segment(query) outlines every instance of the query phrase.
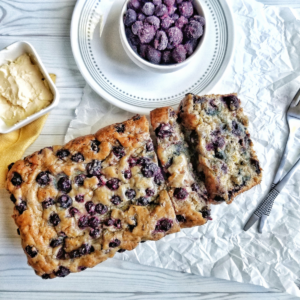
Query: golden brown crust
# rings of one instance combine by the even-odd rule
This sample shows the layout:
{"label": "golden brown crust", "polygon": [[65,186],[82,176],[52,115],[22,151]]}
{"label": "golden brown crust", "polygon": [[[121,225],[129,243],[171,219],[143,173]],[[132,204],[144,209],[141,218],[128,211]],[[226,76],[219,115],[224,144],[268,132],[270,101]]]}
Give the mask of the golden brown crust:
{"label": "golden brown crust", "polygon": [[157,240],[168,234],[179,231],[179,226],[169,197],[166,192],[149,133],[149,126],[146,117],[137,116],[125,122],[108,126],[100,130],[94,135],[89,135],[77,138],[62,146],[55,146],[44,149],[16,162],[8,172],[6,186],[15,204],[13,217],[19,229],[24,251],[27,255],[29,265],[35,269],[36,273],[44,278],[63,277],[72,272],[78,272],[87,267],[92,267],[112,256],[119,250],[132,250],[143,240]]}
{"label": "golden brown crust", "polygon": [[[162,107],[154,110],[150,112],[151,123],[157,137],[157,154],[163,168],[168,177],[167,182],[167,186],[168,192],[173,204],[178,220],[180,220],[180,224],[181,228],[186,228],[203,225],[207,222],[207,218],[209,218],[209,205],[207,202],[206,190],[202,181],[196,182],[195,175],[190,160],[190,155],[188,149],[188,145],[185,143],[184,138],[179,125],[177,122],[177,115],[172,107]],[[181,190],[188,195],[183,199],[178,199],[178,195],[175,194]],[[159,132],[163,125],[166,129],[165,135]],[[197,193],[193,185],[197,184],[199,190]],[[166,133],[169,129],[170,134]],[[202,217],[205,213],[206,218]]]}
{"label": "golden brown crust", "polygon": [[242,108],[240,99],[238,99],[236,93],[224,95],[213,95],[197,96],[189,94],[181,101],[179,108],[179,114],[185,133],[187,140],[191,134],[197,137],[198,140],[195,145],[191,145],[199,155],[197,169],[205,174],[205,183],[212,203],[219,204],[225,201],[229,204],[233,201],[234,197],[260,183],[262,178],[262,171],[255,153],[248,129],[249,121]]}

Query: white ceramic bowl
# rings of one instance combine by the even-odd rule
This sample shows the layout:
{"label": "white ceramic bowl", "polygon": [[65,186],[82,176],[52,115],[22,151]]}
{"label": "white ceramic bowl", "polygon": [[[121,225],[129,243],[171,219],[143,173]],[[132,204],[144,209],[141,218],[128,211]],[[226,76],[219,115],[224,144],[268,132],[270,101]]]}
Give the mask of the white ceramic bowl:
{"label": "white ceramic bowl", "polygon": [[[128,0],[126,0],[122,8],[119,20],[119,30],[121,42],[123,47],[125,51],[132,61],[145,70],[154,72],[159,73],[170,73],[178,70],[184,67],[192,61],[193,61],[197,53],[201,47],[205,38],[208,24],[204,26],[203,34],[193,54],[184,61],[183,62],[169,65],[157,65],[149,62],[144,59],[137,54],[133,50],[129,44],[125,32],[125,26],[123,22],[123,16],[127,10],[127,6]],[[193,4],[198,14],[202,16],[206,19],[205,15],[200,3],[200,0],[193,0]]]}
{"label": "white ceramic bowl", "polygon": [[20,128],[28,124],[49,112],[51,110],[58,104],[59,100],[59,94],[57,89],[55,85],[51,79],[42,62],[39,56],[31,44],[27,42],[17,42],[8,46],[0,51],[0,66],[16,59],[20,56],[25,53],[29,54],[34,63],[38,65],[40,70],[48,84],[50,89],[53,94],[53,101],[49,106],[19,122],[12,126],[7,126],[0,117],[0,133],[4,134],[11,132]]}

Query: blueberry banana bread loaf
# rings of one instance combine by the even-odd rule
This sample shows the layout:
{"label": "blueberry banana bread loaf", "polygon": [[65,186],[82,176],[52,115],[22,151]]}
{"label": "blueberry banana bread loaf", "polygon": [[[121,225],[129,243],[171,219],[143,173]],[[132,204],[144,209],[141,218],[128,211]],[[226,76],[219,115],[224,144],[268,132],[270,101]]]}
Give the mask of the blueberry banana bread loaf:
{"label": "blueberry banana bread loaf", "polygon": [[209,198],[216,204],[225,201],[229,204],[233,201],[234,197],[260,183],[262,178],[262,171],[257,157],[255,153],[248,129],[248,119],[243,112],[241,107],[241,103],[236,94],[200,96],[196,96],[192,94],[188,94],[182,101],[179,107],[179,117],[186,138],[191,148],[197,155],[197,171],[204,173],[206,186]]}
{"label": "blueberry banana bread loaf", "polygon": [[157,159],[149,132],[148,122],[145,117],[136,116],[126,122],[109,126],[100,130],[95,134],[74,139],[64,146],[47,147],[13,164],[9,169],[6,185],[15,206],[13,216],[22,240],[22,246],[28,258],[28,262],[35,270],[36,274],[44,278],[63,277],[72,272],[81,271],[88,267],[92,267],[119,252],[134,249],[140,241],[157,240],[169,234],[180,230],[172,204],[165,188],[163,176],[157,163]]}
{"label": "blueberry banana bread loaf", "polygon": [[208,203],[207,192],[203,181],[195,175],[190,160],[190,156],[188,146],[184,140],[184,136],[181,130],[180,126],[177,122],[177,113],[170,107],[165,107],[156,109],[150,113],[151,123],[156,135],[157,141],[157,154],[167,180],[167,189],[175,209],[177,219],[182,228],[197,226],[205,224],[210,219],[210,211]]}

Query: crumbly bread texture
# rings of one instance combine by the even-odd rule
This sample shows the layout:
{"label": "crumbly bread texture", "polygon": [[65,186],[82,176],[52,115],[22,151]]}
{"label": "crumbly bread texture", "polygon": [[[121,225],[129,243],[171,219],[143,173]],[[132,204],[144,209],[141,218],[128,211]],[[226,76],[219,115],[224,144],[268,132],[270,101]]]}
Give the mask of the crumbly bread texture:
{"label": "crumbly bread texture", "polygon": [[226,201],[229,205],[238,194],[247,190],[260,183],[262,178],[262,171],[257,157],[255,153],[248,129],[248,119],[241,107],[241,103],[236,94],[197,96],[189,93],[182,101],[179,107],[179,118],[186,138],[191,148],[197,155],[197,171],[205,174],[205,184],[212,203],[216,204]]}
{"label": "crumbly bread texture", "polygon": [[163,169],[167,182],[167,189],[174,206],[178,221],[182,228],[186,228],[205,224],[210,217],[210,212],[207,195],[207,191],[204,184],[195,174],[192,167],[188,146],[184,140],[184,136],[177,121],[177,115],[173,108],[169,107],[164,107],[153,110],[150,114],[151,123],[156,135],[157,141],[157,154]]}
{"label": "crumbly bread texture", "polygon": [[135,116],[130,120],[101,129],[94,135],[89,135],[74,139],[64,146],[47,147],[13,164],[8,172],[6,186],[15,205],[13,216],[22,240],[22,245],[29,262],[37,274],[45,279],[56,277],[64,277],[71,272],[78,272],[94,266],[112,256],[117,252],[134,249],[141,241],[158,240],[166,235],[180,230],[173,207],[165,187],[164,181],[149,133],[149,125],[145,117]]}

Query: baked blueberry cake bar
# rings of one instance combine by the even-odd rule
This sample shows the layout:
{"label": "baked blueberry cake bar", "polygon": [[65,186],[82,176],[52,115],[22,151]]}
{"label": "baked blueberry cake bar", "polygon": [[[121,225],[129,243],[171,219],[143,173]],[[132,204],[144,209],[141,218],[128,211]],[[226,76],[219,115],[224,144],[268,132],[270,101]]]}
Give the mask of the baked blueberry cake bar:
{"label": "baked blueberry cake bar", "polygon": [[260,183],[262,178],[262,171],[257,157],[255,153],[248,129],[248,119],[243,112],[241,107],[241,103],[236,94],[200,96],[196,96],[192,94],[188,94],[182,101],[179,107],[179,118],[186,138],[191,148],[197,155],[197,171],[205,174],[205,183],[209,197],[215,205],[226,200],[228,204],[232,202],[234,197]]}
{"label": "baked blueberry cake bar", "polygon": [[130,120],[101,129],[95,134],[74,139],[64,146],[47,147],[9,166],[6,185],[15,206],[13,216],[22,240],[22,245],[30,264],[38,275],[45,279],[65,276],[72,272],[78,272],[102,262],[116,253],[134,249],[142,241],[160,239],[166,235],[180,230],[173,207],[165,187],[164,179],[158,164],[152,141],[149,134],[148,122],[145,117],[135,116]]}
{"label": "baked blueberry cake bar", "polygon": [[152,127],[154,129],[157,140],[157,154],[167,180],[167,189],[175,209],[177,219],[182,228],[197,226],[205,224],[210,219],[210,211],[208,203],[207,192],[203,181],[195,175],[190,160],[190,156],[187,143],[184,140],[184,136],[177,121],[177,113],[170,107],[165,107],[156,109],[150,113]]}

